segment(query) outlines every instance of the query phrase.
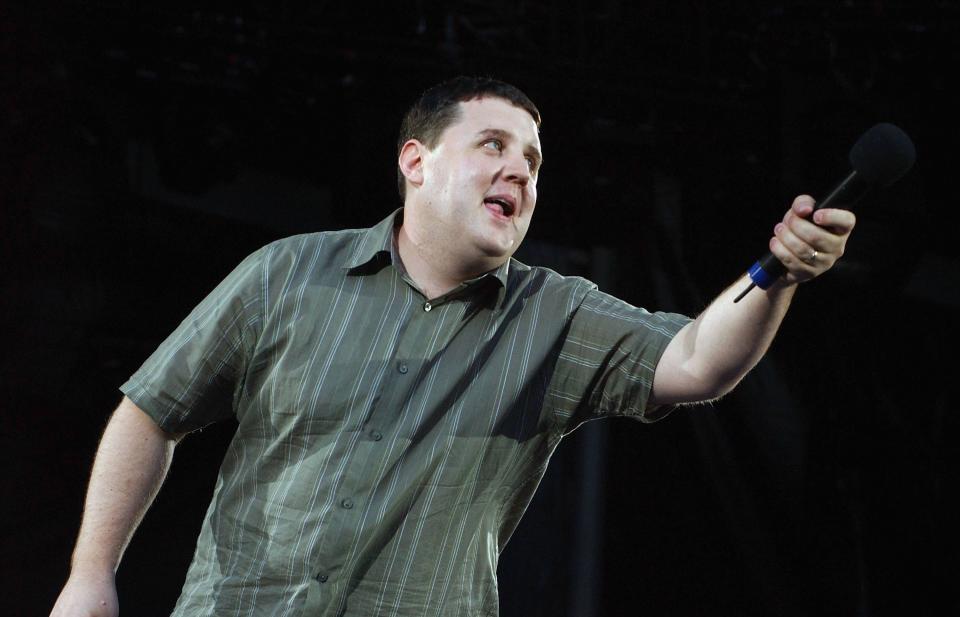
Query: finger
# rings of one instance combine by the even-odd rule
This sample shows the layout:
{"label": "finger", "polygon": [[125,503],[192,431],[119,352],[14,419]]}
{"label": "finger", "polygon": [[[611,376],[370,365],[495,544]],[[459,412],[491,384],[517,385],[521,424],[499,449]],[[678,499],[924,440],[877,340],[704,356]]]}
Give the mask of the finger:
{"label": "finger", "polygon": [[795,198],[789,211],[802,218],[808,218],[813,213],[815,205],[815,201],[810,195],[800,195]]}
{"label": "finger", "polygon": [[[822,228],[808,221],[794,216],[790,218],[789,222],[786,226],[791,233],[803,243],[806,247],[801,246],[796,243],[788,243],[788,245],[802,260],[809,261],[809,256],[814,251],[827,258],[825,262],[828,266],[844,254],[844,248],[850,232],[849,230],[837,234],[833,228]],[[841,219],[846,218],[841,215]]]}
{"label": "finger", "polygon": [[791,214],[783,225],[791,234],[810,247],[821,251],[828,250],[833,243],[831,234],[810,221]]}
{"label": "finger", "polygon": [[[793,256],[794,260],[802,262],[809,265],[810,255],[819,250],[793,232],[789,226],[782,223],[776,226],[774,230],[775,236],[780,242]],[[802,221],[815,228],[812,224]]]}
{"label": "finger", "polygon": [[802,278],[809,278],[815,274],[813,267],[809,264],[803,261],[801,257],[791,251],[783,242],[779,237],[775,236],[769,241],[769,248],[771,252],[786,268],[790,273],[803,273]]}
{"label": "finger", "polygon": [[813,222],[819,226],[832,232],[838,235],[843,235],[849,233],[854,227],[856,223],[856,217],[854,213],[848,210],[838,209],[827,208],[816,211],[813,215]]}

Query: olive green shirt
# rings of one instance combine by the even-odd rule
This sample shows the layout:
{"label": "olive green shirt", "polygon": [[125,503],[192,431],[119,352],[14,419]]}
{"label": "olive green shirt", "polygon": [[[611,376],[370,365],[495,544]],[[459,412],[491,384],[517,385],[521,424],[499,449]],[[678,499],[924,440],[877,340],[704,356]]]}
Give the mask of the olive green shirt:
{"label": "olive green shirt", "polygon": [[276,241],[249,256],[192,312],[121,389],[166,431],[183,433],[232,415],[240,423],[225,456],[175,615],[294,616],[497,616],[497,559],[528,504],[560,439],[585,420],[610,415],[652,420],[647,403],[657,362],[670,338],[689,320],[681,315],[648,312],[598,291],[591,282],[512,261],[437,298],[427,300],[405,273],[396,254],[393,231],[402,209],[370,229],[307,234]]}

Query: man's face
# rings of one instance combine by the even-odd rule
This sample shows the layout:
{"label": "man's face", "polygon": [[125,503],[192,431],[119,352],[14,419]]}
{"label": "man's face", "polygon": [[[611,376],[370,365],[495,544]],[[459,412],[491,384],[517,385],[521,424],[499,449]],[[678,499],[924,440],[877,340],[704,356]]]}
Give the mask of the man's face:
{"label": "man's face", "polygon": [[529,113],[505,100],[489,97],[460,103],[461,117],[447,128],[434,148],[425,152],[423,159],[423,183],[419,190],[421,204],[426,207],[424,221],[435,239],[467,258],[502,263],[516,251],[527,232],[536,203],[536,181],[541,159],[540,142],[536,125]]}

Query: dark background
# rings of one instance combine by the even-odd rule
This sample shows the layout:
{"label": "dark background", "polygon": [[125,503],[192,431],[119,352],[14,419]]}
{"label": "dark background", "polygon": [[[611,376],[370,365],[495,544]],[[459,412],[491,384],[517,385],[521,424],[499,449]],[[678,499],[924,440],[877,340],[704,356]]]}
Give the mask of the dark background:
{"label": "dark background", "polygon": [[[395,4],[307,2],[138,3],[117,1],[61,2],[59,9],[21,1],[0,7],[0,184],[0,304],[3,336],[0,444],[3,484],[1,564],[5,614],[46,615],[67,575],[92,453],[122,383],[183,317],[244,255],[274,239],[297,232],[372,225],[396,207],[395,138],[402,112],[425,87],[456,74],[488,74],[520,85],[541,108],[544,157],[538,212],[520,259],[593,278],[605,289],[638,305],[695,314],[762,253],[775,222],[800,191],[820,195],[847,170],[846,153],[859,134],[878,121],[895,122],[915,138],[919,162],[895,187],[858,207],[859,223],[842,263],[820,280],[802,287],[772,351],[736,392],[717,404],[681,410],[654,426],[619,420],[589,424],[562,445],[534,504],[500,560],[501,615],[921,615],[957,612],[958,510],[952,498],[960,479],[957,362],[960,251],[955,240],[952,155],[957,139],[960,9],[957,2],[661,2],[408,2]],[[221,425],[189,438],[179,447],[169,479],[125,556],[118,580],[123,615],[167,615],[175,602],[231,427]]]}

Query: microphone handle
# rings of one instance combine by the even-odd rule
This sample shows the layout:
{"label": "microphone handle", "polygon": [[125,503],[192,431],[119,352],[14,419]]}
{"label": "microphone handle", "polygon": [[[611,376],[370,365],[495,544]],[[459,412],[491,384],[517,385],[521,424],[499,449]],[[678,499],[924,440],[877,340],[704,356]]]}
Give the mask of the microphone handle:
{"label": "microphone handle", "polygon": [[[852,205],[861,199],[870,188],[870,184],[864,181],[861,175],[854,169],[839,183],[828,194],[823,200],[815,203],[813,211],[832,206],[834,202],[841,202],[847,205]],[[749,268],[748,274],[753,282],[733,300],[736,304],[755,286],[765,290],[786,272],[786,267],[769,251]]]}

